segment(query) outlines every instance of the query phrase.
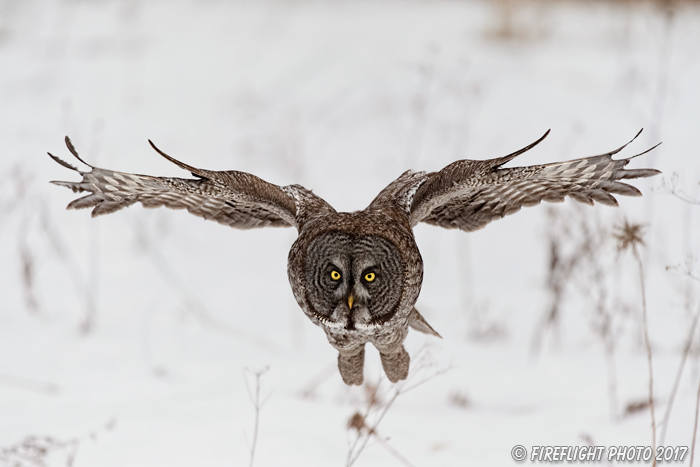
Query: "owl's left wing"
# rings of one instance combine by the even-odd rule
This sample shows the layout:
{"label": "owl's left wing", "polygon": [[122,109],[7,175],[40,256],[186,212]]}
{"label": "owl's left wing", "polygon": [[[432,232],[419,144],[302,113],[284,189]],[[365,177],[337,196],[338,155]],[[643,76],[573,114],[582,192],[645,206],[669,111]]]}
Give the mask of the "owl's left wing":
{"label": "owl's left wing", "polygon": [[661,172],[654,169],[624,169],[631,159],[652,150],[655,146],[639,154],[623,159],[613,160],[612,156],[626,147],[629,143],[605,154],[563,162],[512,168],[502,168],[504,164],[537,145],[548,135],[549,130],[540,139],[518,151],[503,157],[484,161],[463,160],[452,163],[438,172],[426,174],[413,173],[413,180],[408,179],[408,172],[388,186],[375,201],[385,203],[391,195],[395,198],[394,205],[406,211],[411,227],[422,222],[446,228],[456,228],[466,231],[478,230],[494,220],[519,211],[522,207],[536,205],[542,201],[559,202],[568,196],[582,203],[592,204],[596,201],[606,205],[617,206],[617,201],[613,195],[641,196],[639,189],[618,180],[651,177]]}
{"label": "owl's left wing", "polygon": [[163,206],[173,209],[184,209],[197,216],[239,229],[247,229],[265,227],[300,227],[306,219],[315,214],[334,211],[330,205],[310,191],[298,185],[279,187],[249,173],[236,171],[213,171],[192,167],[165,154],[149,141],[158,153],[181,168],[192,173],[194,179],[162,177],[125,173],[94,167],[82,160],[67,136],[66,143],[70,152],[80,161],[92,169],[88,172],[83,172],[49,153],[54,160],[63,166],[79,173],[82,177],[81,182],[55,181],[51,183],[70,188],[75,192],[87,192],[88,194],[71,202],[67,209],[93,208],[92,217],[114,212],[139,202],[145,207],[150,208]]}

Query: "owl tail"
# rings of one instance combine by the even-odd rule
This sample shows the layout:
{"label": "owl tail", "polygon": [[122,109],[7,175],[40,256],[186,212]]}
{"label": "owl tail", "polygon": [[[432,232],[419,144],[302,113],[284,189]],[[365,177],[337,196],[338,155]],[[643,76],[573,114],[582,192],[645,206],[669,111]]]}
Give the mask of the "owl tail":
{"label": "owl tail", "polygon": [[410,327],[420,332],[442,338],[439,333],[434,330],[427,322],[424,318],[418,311],[414,306],[408,318],[408,323]]}

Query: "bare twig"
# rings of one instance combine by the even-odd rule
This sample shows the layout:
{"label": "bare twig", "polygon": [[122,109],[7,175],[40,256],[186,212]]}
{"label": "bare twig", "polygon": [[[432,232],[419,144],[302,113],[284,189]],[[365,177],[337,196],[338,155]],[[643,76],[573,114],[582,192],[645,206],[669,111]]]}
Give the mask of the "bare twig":
{"label": "bare twig", "polygon": [[[381,384],[381,380],[370,400],[365,415],[362,415],[357,412],[350,418],[349,427],[355,429],[360,436],[357,437],[353,446],[348,455],[347,467],[351,467],[357,460],[368,443],[369,439],[373,437],[386,449],[395,457],[408,467],[412,467],[412,464],[402,455],[397,450],[390,446],[387,440],[379,435],[377,429],[380,423],[400,394],[402,394],[405,381],[400,382],[396,385],[390,398],[382,404],[376,404],[377,397],[377,392]],[[369,426],[365,423],[373,407],[379,406],[379,412],[373,424]]]}
{"label": "bare twig", "polygon": [[[649,379],[649,401],[651,417],[652,439],[652,452],[656,452],[656,431],[655,408],[653,394],[653,376],[652,353],[649,336],[648,327],[648,318],[644,275],[643,264],[636,244],[633,248],[633,252],[638,264],[642,299],[644,339],[647,356]],[[652,467],[656,467],[656,456],[652,463]]]}
{"label": "bare twig", "polygon": [[550,302],[535,331],[531,343],[531,352],[536,355],[540,350],[543,344],[545,332],[550,328],[554,330],[555,337],[561,311],[562,303],[567,291],[567,286],[571,281],[572,276],[583,259],[584,253],[584,248],[575,248],[571,254],[567,254],[562,238],[571,238],[572,234],[569,230],[569,220],[563,218],[559,212],[550,208],[547,210],[548,224],[556,227],[548,230],[549,255],[548,260],[548,273],[545,285],[549,292]]}
{"label": "bare twig", "polygon": [[[382,380],[375,386],[370,386],[367,406],[363,414],[355,412],[349,421],[348,428],[356,430],[357,436],[348,452],[346,467],[350,467],[356,462],[368,443],[370,438],[374,437],[377,441],[395,457],[406,466],[413,466],[406,457],[402,455],[393,447],[389,447],[387,439],[380,437],[377,431],[379,425],[399,396],[411,390],[416,388],[439,375],[449,370],[451,368],[436,369],[428,374],[424,374],[424,370],[433,367],[427,360],[426,349],[422,348],[416,355],[412,367],[412,372],[407,379],[393,385],[390,390],[390,397],[384,398],[379,396],[379,390],[382,384]],[[376,413],[373,423],[366,422],[375,411]],[[417,375],[421,375],[418,381],[414,381]]]}
{"label": "bare twig", "polygon": [[[247,369],[244,370],[244,374],[246,378],[246,388],[255,411],[253,434],[253,436],[250,447],[250,459],[249,466],[252,467],[254,463],[255,454],[257,443],[259,428],[260,409],[264,403],[260,398],[260,382],[261,376],[269,370],[269,366],[260,370],[254,371]],[[250,389],[247,373],[252,374],[255,379],[255,386],[254,391]]]}
{"label": "bare twig", "polygon": [[[618,241],[618,251],[630,249],[637,263],[641,290],[644,343],[646,349],[647,357],[649,380],[649,392],[648,399],[651,417],[652,439],[652,452],[656,452],[656,427],[655,408],[653,394],[653,376],[652,353],[649,336],[648,327],[648,319],[646,297],[645,280],[642,260],[639,251],[639,247],[644,245],[642,232],[644,227],[640,224],[631,224],[626,220],[622,226],[615,235]],[[652,466],[656,467],[656,457],[653,458]]]}
{"label": "bare twig", "polygon": [[700,282],[700,274],[696,271],[695,260],[696,259],[691,256],[686,259],[686,261],[684,264],[680,265],[667,266],[665,270],[669,271],[682,274],[693,280]]}
{"label": "bare twig", "polygon": [[691,349],[696,329],[700,316],[700,307],[698,307],[698,311],[694,316],[683,351],[681,359],[669,398],[664,415],[661,421],[661,431],[659,439],[659,444],[663,446],[672,408],[679,385],[686,361]]}
{"label": "bare twig", "polygon": [[693,466],[697,436],[698,426],[698,419],[700,412],[700,380],[698,383],[698,389],[696,399],[696,403],[694,423],[693,433],[691,443],[691,449],[690,462],[689,467]]}
{"label": "bare twig", "polygon": [[681,190],[678,190],[671,193],[679,199],[689,204],[696,205],[700,205],[700,200],[691,197]]}
{"label": "bare twig", "polygon": [[607,253],[609,233],[598,220],[583,212],[577,212],[575,220],[554,209],[548,209],[548,234],[549,248],[548,273],[545,285],[548,292],[550,302],[533,334],[531,349],[533,354],[539,352],[544,340],[545,332],[551,328],[555,340],[557,336],[557,326],[564,307],[566,295],[579,288],[588,303],[587,308],[592,311],[592,328],[602,341],[606,364],[610,415],[614,419],[618,419],[619,413],[617,391],[617,374],[615,357],[616,345],[616,308],[610,305],[611,293],[606,279],[609,275],[609,266],[605,261],[610,257]]}
{"label": "bare twig", "polygon": [[26,243],[26,232],[23,232],[20,236],[19,252],[21,267],[21,274],[24,293],[25,303],[28,311],[32,314],[38,313],[40,307],[36,296],[35,283],[35,261],[34,256]]}
{"label": "bare twig", "polygon": [[40,228],[43,234],[66,271],[77,293],[85,299],[85,317],[80,327],[80,331],[84,334],[91,329],[86,329],[86,324],[89,320],[90,327],[94,325],[94,318],[96,314],[96,288],[90,287],[89,280],[84,278],[77,260],[68,250],[65,246],[65,242],[60,234],[61,230],[56,228],[52,223],[50,215],[43,200],[42,200],[38,207]]}
{"label": "bare twig", "polygon": [[365,433],[368,435],[364,438],[369,440],[369,435],[373,436],[376,441],[404,465],[409,467],[413,467],[413,464],[395,448],[389,444],[388,440],[380,435],[379,434],[376,429],[371,427],[366,424],[364,416],[357,411],[351,418],[348,424],[348,427],[353,429],[360,433]]}
{"label": "bare twig", "polygon": [[[669,421],[672,408],[686,361],[692,347],[693,340],[700,317],[700,306],[694,315],[691,323],[686,341],[682,354],[681,361],[679,365],[664,416],[661,422],[662,426],[659,442],[660,445],[664,445],[665,436]],[[680,273],[695,281],[700,282],[700,278],[695,271],[695,258],[689,257],[683,265],[667,266],[665,270],[673,272]]]}
{"label": "bare twig", "polygon": [[665,192],[674,196],[684,202],[693,205],[700,205],[700,199],[695,198],[687,193],[679,187],[679,174],[675,172],[668,176],[661,179],[660,191]]}
{"label": "bare twig", "polygon": [[90,291],[86,295],[86,310],[80,330],[84,335],[90,334],[96,325],[97,313],[97,308],[96,299],[99,295],[98,287],[99,288],[100,242],[100,236],[99,223],[95,223],[90,230],[90,250],[88,268],[88,276],[86,282],[86,289]]}
{"label": "bare twig", "polygon": [[[365,383],[366,391],[368,394],[368,402],[364,414],[357,412],[351,417],[348,423],[348,428],[352,428],[356,430],[358,434],[348,452],[348,456],[346,466],[350,467],[357,459],[367,443],[368,440],[372,433],[371,430],[376,430],[377,422],[374,427],[370,428],[366,425],[366,420],[372,410],[375,408],[378,398],[377,394],[384,380],[380,378],[379,382],[369,391],[369,383]],[[384,406],[390,406],[396,398],[397,394],[396,393]],[[363,432],[359,429],[363,427],[367,427],[367,431]],[[357,448],[361,440],[363,440],[363,444]],[[360,419],[362,423],[359,423]]]}
{"label": "bare twig", "polygon": [[32,177],[26,174],[24,168],[19,165],[13,169],[14,174],[9,177],[8,184],[14,185],[14,195],[11,199],[11,205],[22,206],[19,210],[20,220],[17,235],[18,241],[17,250],[19,254],[20,274],[26,310],[31,314],[37,314],[40,310],[39,301],[37,300],[35,274],[36,259],[28,244],[28,240],[35,215],[34,203],[35,199],[32,195]]}

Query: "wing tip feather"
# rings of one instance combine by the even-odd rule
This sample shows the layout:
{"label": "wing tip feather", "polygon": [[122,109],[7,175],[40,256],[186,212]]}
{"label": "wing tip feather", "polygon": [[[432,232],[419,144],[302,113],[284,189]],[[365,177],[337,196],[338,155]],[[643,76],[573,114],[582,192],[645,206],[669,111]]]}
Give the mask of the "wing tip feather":
{"label": "wing tip feather", "polygon": [[502,157],[493,160],[497,164],[493,167],[499,167],[503,165],[518,156],[532,149],[541,143],[550,133],[552,129],[548,129],[540,138],[526,146],[514,152]]}
{"label": "wing tip feather", "polygon": [[619,179],[628,179],[647,178],[655,176],[661,174],[662,172],[656,169],[646,168],[641,169],[636,169],[622,170],[619,174]]}
{"label": "wing tip feather", "polygon": [[202,178],[207,178],[204,171],[200,169],[196,168],[178,160],[167,154],[158,148],[152,141],[153,140],[148,139],[150,146],[160,155],[170,162],[176,165],[182,169],[190,172],[194,176]]}
{"label": "wing tip feather", "polygon": [[80,186],[80,182],[55,181],[51,181],[48,183],[52,184],[70,189],[75,193],[77,193],[85,191],[85,189]]}
{"label": "wing tip feather", "polygon": [[68,169],[72,170],[76,172],[81,173],[81,172],[78,168],[54,155],[49,152],[46,153],[56,162],[60,165]]}
{"label": "wing tip feather", "polygon": [[84,164],[91,168],[95,168],[95,167],[83,160],[79,155],[72,142],[69,137],[69,136],[66,135],[64,139],[66,145],[68,149],[74,157]]}
{"label": "wing tip feather", "polygon": [[[637,154],[631,156],[626,159],[630,160],[648,153],[655,149],[662,144],[662,142],[658,142],[658,143],[652,146],[646,150]],[[656,172],[660,173],[662,172],[658,171]],[[650,169],[648,170],[652,170],[654,169]]]}

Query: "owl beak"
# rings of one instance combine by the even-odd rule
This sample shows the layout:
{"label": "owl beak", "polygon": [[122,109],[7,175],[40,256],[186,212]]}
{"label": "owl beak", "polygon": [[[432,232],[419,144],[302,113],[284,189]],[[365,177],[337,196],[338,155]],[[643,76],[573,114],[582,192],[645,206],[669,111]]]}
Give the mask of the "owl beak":
{"label": "owl beak", "polygon": [[349,309],[353,309],[352,308],[354,301],[354,296],[352,294],[348,297],[348,301]]}

